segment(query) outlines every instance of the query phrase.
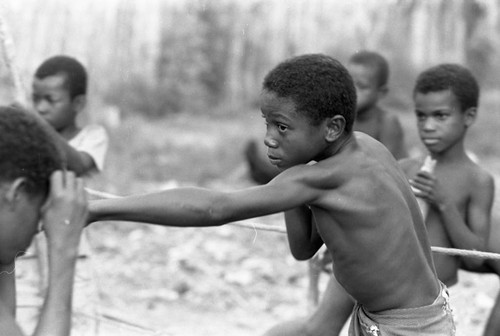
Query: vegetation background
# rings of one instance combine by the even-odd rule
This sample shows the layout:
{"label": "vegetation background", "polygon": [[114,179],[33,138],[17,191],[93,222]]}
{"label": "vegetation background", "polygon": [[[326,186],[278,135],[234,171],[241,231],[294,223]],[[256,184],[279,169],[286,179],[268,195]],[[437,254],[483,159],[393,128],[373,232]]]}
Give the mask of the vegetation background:
{"label": "vegetation background", "polygon": [[[88,183],[95,189],[123,195],[183,185],[196,185],[224,189],[234,189],[251,185],[243,159],[243,147],[248,139],[262,136],[264,129],[257,104],[262,78],[279,61],[297,54],[323,52],[344,61],[358,49],[377,50],[388,58],[391,67],[390,92],[383,105],[399,114],[406,131],[406,141],[413,155],[421,150],[414,126],[410,92],[416,75],[429,66],[444,62],[457,62],[468,66],[481,82],[482,94],[479,120],[471,130],[467,144],[488,170],[498,175],[500,171],[498,130],[500,126],[500,0],[218,0],[105,0],[68,1],[64,0],[1,0],[0,14],[7,30],[2,49],[7,58],[0,59],[0,101],[5,104],[20,98],[12,74],[13,69],[29,96],[32,73],[43,60],[55,54],[68,54],[78,58],[88,69],[90,76],[90,105],[80,122],[105,124],[112,138],[105,172]],[[229,227],[197,229],[162,228],[131,223],[96,224],[90,230],[95,251],[95,269],[100,281],[103,307],[114,309],[151,330],[164,330],[169,335],[256,335],[280,320],[306,314],[306,265],[291,259],[285,235]],[[473,308],[463,316],[462,333],[470,336],[472,328],[481,328],[497,288],[497,279],[463,274],[462,288],[464,305]],[[135,335],[132,327],[118,323],[104,334]],[[492,239],[498,239],[500,250],[499,206],[497,201]],[[283,225],[281,215],[258,219],[263,223]]]}

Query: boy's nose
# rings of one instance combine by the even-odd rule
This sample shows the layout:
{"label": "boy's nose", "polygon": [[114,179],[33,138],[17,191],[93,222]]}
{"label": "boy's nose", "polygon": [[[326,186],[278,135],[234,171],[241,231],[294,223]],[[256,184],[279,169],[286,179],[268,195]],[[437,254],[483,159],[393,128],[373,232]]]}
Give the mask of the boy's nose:
{"label": "boy's nose", "polygon": [[435,129],[435,123],[433,119],[434,118],[427,118],[424,122],[423,126],[423,130],[430,131]]}
{"label": "boy's nose", "polygon": [[278,142],[268,135],[266,135],[266,137],[264,139],[264,144],[268,147],[272,148],[276,148],[278,146]]}
{"label": "boy's nose", "polygon": [[48,111],[48,104],[47,104],[42,101],[38,101],[40,102],[36,102],[32,105],[34,105],[34,109],[39,113],[42,114]]}

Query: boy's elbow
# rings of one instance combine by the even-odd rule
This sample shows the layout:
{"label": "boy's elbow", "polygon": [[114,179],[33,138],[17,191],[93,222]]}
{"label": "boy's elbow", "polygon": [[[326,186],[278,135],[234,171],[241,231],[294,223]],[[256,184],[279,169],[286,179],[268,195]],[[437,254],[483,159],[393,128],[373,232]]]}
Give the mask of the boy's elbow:
{"label": "boy's elbow", "polygon": [[207,206],[205,216],[212,226],[217,226],[222,225],[230,222],[234,220],[233,212],[229,204],[227,196],[221,196],[216,198],[211,204]]}
{"label": "boy's elbow", "polygon": [[296,260],[301,261],[305,261],[310,259],[312,257],[304,254],[292,253],[293,256]]}
{"label": "boy's elbow", "polygon": [[315,252],[309,251],[307,251],[303,249],[293,249],[292,247],[291,252],[292,255],[296,260],[301,261],[305,261],[311,259],[315,254]]}

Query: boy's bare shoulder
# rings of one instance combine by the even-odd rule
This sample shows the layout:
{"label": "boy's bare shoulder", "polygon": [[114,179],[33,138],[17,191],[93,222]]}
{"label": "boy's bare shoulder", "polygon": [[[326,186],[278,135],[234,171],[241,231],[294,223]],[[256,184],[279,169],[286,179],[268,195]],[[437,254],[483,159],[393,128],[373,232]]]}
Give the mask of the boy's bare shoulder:
{"label": "boy's bare shoulder", "polygon": [[469,159],[468,161],[467,168],[469,170],[469,174],[472,185],[479,189],[485,187],[494,187],[494,176],[483,167],[479,164]]}
{"label": "boy's bare shoulder", "polygon": [[341,164],[335,164],[338,160],[334,156],[318,162],[312,162],[308,164],[300,165],[295,166],[284,171],[275,178],[275,181],[281,181],[286,183],[295,182],[301,184],[305,187],[318,188],[329,188],[338,186],[341,181],[341,174],[339,174],[343,169]]}

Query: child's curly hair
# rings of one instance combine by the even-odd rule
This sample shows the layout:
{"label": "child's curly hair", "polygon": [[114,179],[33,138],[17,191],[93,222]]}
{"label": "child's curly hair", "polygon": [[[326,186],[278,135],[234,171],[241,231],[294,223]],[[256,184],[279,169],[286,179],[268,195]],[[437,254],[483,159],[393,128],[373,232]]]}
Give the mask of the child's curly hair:
{"label": "child's curly hair", "polygon": [[478,106],[480,90],[476,79],[468,69],[458,64],[441,64],[430,68],[421,73],[417,79],[413,93],[414,95],[418,93],[426,94],[430,92],[434,92],[446,90],[450,90],[458,99],[462,112],[469,108]]}
{"label": "child's curly hair", "polygon": [[62,165],[61,157],[55,145],[36,119],[20,108],[14,107],[0,106],[0,181],[11,181],[17,178],[22,177],[26,179],[26,191],[31,194],[47,194],[50,175],[56,170],[61,169]]}
{"label": "child's curly hair", "polygon": [[328,56],[320,54],[309,54],[291,58],[281,63],[268,73],[264,80],[263,89],[276,93],[278,97],[291,98],[295,104],[297,112],[301,113],[307,117],[316,125],[326,118],[341,115],[346,119],[345,132],[351,132],[355,117],[356,93],[353,81],[346,68],[338,61]]}

